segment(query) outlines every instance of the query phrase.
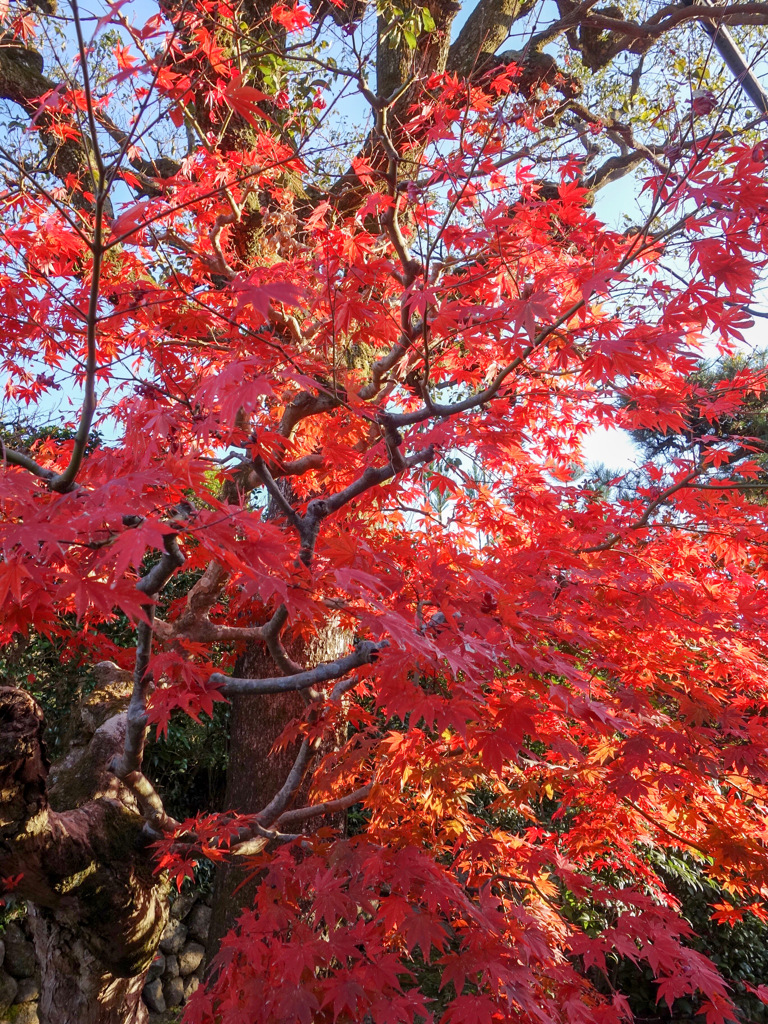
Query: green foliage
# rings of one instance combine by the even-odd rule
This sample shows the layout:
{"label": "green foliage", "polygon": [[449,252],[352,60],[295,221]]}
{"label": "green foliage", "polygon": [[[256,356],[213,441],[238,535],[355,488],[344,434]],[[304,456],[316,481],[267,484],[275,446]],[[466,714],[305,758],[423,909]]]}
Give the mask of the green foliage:
{"label": "green foliage", "polygon": [[[677,457],[683,449],[705,436],[734,439],[746,438],[768,451],[768,398],[765,393],[754,393],[747,396],[734,413],[722,413],[716,419],[702,414],[695,398],[691,401],[684,432],[676,433],[668,432],[664,434],[648,429],[637,429],[631,435],[647,457],[670,459]],[[760,374],[768,371],[768,350],[748,354],[741,354],[723,358],[713,363],[703,363],[688,380],[696,396],[716,398],[740,372],[747,370]],[[765,461],[765,456],[757,456],[760,460]]]}
{"label": "green foliage", "polygon": [[379,5],[379,14],[388,26],[385,36],[388,46],[393,49],[399,49],[404,45],[411,50],[416,49],[421,35],[433,32],[436,26],[431,13],[426,7],[409,7],[405,8],[389,2]]}
{"label": "green foliage", "polygon": [[[76,431],[70,427],[34,421],[19,413],[14,419],[0,421],[0,444],[24,453],[32,453],[40,441],[50,440],[62,442],[74,439]],[[90,455],[102,442],[102,434],[95,429],[89,432],[85,453]]]}
{"label": "green foliage", "polygon": [[14,686],[28,690],[42,707],[46,721],[46,731],[45,736],[49,754],[53,760],[64,753],[71,711],[77,702],[79,690],[83,677],[83,670],[62,639],[31,632],[28,636],[16,635],[13,642],[0,651],[0,679],[3,685]]}
{"label": "green foliage", "polygon": [[768,925],[750,914],[732,926],[718,924],[711,919],[711,904],[726,902],[725,894],[709,879],[705,877],[694,859],[686,855],[669,853],[662,855],[656,851],[651,858],[670,890],[682,903],[684,915],[693,929],[696,937],[690,944],[710,958],[733,986],[733,999],[744,1012],[744,1019],[752,1024],[766,1024],[768,1020],[768,1008],[747,991],[743,982],[756,986],[764,983],[768,975]]}
{"label": "green foliage", "polygon": [[202,715],[198,724],[182,713],[173,715],[169,724],[167,738],[162,740],[155,738],[149,742],[145,756],[146,771],[156,784],[163,797],[167,812],[180,821],[201,812],[213,811],[223,806],[228,752],[229,704],[216,703],[212,719]]}
{"label": "green foliage", "polygon": [[[749,992],[743,982],[757,987],[768,975],[768,925],[751,915],[732,926],[718,924],[712,920],[712,904],[724,902],[724,893],[704,872],[701,864],[691,856],[679,852],[652,850],[644,853],[673,897],[680,902],[682,915],[695,933],[689,941],[690,946],[710,959],[732,986],[732,998],[750,1024],[767,1024],[768,1008]],[[590,976],[597,989],[606,993],[618,990],[628,999],[636,1020],[687,1022],[698,1012],[698,1004],[687,998],[676,999],[671,1009],[657,999],[657,990],[651,969],[645,964],[636,964],[627,958],[615,955],[607,958],[607,974],[592,969]],[[604,907],[577,898],[569,891],[563,890],[561,896],[566,918],[594,937],[611,924]],[[621,884],[620,872],[601,869],[600,880],[608,884]]]}
{"label": "green foliage", "polygon": [[[746,985],[759,986],[768,978],[768,925],[751,914],[733,926],[712,921],[712,905],[729,901],[727,895],[705,873],[700,861],[685,853],[644,849],[639,852],[653,867],[673,898],[679,901],[683,916],[694,932],[689,944],[712,961],[732,986],[734,1002],[750,1024],[768,1024],[768,1008],[749,992]],[[677,999],[671,1009],[657,999],[657,990],[650,967],[646,964],[637,965],[626,957],[607,957],[608,969],[606,974],[593,969],[589,973],[595,987],[604,993],[619,992],[628,998],[635,1020],[689,1022],[697,1012],[698,1006],[690,999]],[[606,907],[580,898],[561,884],[559,897],[563,917],[594,938],[614,924]],[[532,822],[514,811],[494,809],[494,794],[490,786],[475,789],[473,811],[495,827],[514,833],[523,833]],[[530,803],[541,826],[567,833],[572,814],[563,816],[558,801],[546,798]],[[604,867],[595,876],[604,884],[620,887],[627,882],[621,871]],[[423,963],[417,977],[428,979],[433,969]]]}

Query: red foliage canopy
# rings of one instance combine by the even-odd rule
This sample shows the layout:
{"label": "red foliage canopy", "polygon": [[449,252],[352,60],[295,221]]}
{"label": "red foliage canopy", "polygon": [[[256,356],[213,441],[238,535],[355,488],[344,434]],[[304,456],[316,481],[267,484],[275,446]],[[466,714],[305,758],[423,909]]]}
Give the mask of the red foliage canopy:
{"label": "red foliage canopy", "polygon": [[[274,98],[247,84],[198,3],[170,29],[157,17],[122,46],[117,77],[183,122],[185,105],[204,90],[209,104],[198,145],[170,176],[147,183],[132,163],[141,140],[127,135],[114,162],[98,159],[89,188],[75,177],[44,193],[13,184],[2,194],[2,360],[9,398],[45,409],[63,373],[82,385],[84,399],[70,435],[45,431],[25,450],[4,448],[0,530],[3,633],[71,635],[86,659],[136,667],[133,728],[118,774],[135,784],[160,841],[160,863],[182,877],[201,854],[220,859],[238,844],[263,874],[255,904],[224,944],[217,981],[193,1001],[189,1021],[310,1021],[605,1022],[626,1018],[627,1002],[605,979],[608,953],[651,967],[663,1000],[696,993],[708,1024],[731,1018],[728,990],[711,962],[690,947],[690,930],[654,865],[653,851],[686,850],[728,895],[718,914],[762,913],[768,882],[765,510],[747,485],[764,478],[751,441],[725,435],[717,423],[765,388],[764,375],[746,370],[712,390],[692,379],[704,338],[738,339],[752,321],[746,309],[768,251],[768,188],[761,148],[689,124],[697,144],[645,183],[645,222],[626,233],[602,224],[573,157],[546,188],[518,140],[547,115],[547,101],[517,94],[517,68],[504,65],[471,84],[445,72],[426,81],[392,137],[385,104],[374,105],[379,135],[393,151],[385,166],[358,155],[354,208],[317,189]],[[174,824],[140,772],[145,729],[178,709],[195,716],[234,694],[288,690],[307,694],[307,716],[292,727],[305,740],[282,796],[254,819],[225,814]],[[685,432],[692,411],[713,426],[676,457],[605,484],[580,477],[582,439],[596,425]],[[316,744],[344,724],[346,740],[315,767],[311,795],[321,811],[363,803],[360,835],[297,834],[314,811],[289,806]],[[99,135],[110,99],[74,85],[47,99],[45,129],[67,139],[83,109]],[[344,657],[319,666],[292,663],[279,639],[286,627],[294,637],[345,628],[352,639]],[[267,642],[284,675],[246,681],[231,676],[237,650],[251,639]],[[137,626],[137,650],[115,647],[98,627],[122,614]],[[289,32],[305,27],[307,11],[278,5],[272,17]],[[251,132],[247,147],[226,128],[236,114]],[[396,147],[414,154],[406,181]],[[127,185],[145,196],[124,203]],[[162,596],[175,573],[176,598]],[[193,72],[205,56],[205,83]]]}

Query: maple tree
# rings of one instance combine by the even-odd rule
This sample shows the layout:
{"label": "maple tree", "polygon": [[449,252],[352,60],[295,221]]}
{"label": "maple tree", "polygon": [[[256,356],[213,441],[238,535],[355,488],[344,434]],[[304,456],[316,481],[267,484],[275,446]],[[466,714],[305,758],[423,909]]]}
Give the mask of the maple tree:
{"label": "maple tree", "polygon": [[[480,0],[451,43],[454,6],[242,6],[201,0],[163,6],[136,23],[120,1],[89,18],[72,4],[73,61],[48,78],[55,12],[7,9],[0,58],[0,92],[28,116],[23,128],[7,128],[0,265],[6,399],[48,416],[64,385],[76,406],[69,425],[2,438],[2,639],[33,635],[60,640],[109,694],[130,687],[128,710],[107,719],[50,786],[40,707],[25,689],[2,688],[0,872],[28,902],[43,969],[43,1021],[142,1021],[141,987],[167,917],[165,874],[179,885],[201,859],[246,865],[254,894],[214,959],[210,982],[187,1007],[188,1021],[599,1022],[631,1020],[632,1008],[609,970],[618,961],[651,971],[661,1003],[688,996],[709,1024],[736,1018],[730,985],[700,950],[657,861],[660,854],[682,851],[712,883],[714,921],[767,920],[766,517],[744,483],[763,483],[762,443],[728,427],[765,392],[765,368],[748,366],[702,388],[695,373],[706,340],[731,352],[749,326],[768,246],[768,191],[762,122],[709,64],[646,79],[641,68],[703,18],[737,26],[765,25],[767,4],[648,8],[641,16],[566,2],[543,28],[527,4]],[[254,807],[242,801],[177,822],[143,768],[149,729],[163,736],[172,715],[207,716],[224,700],[232,703],[231,792],[276,763],[281,777]],[[684,435],[693,410],[713,427],[609,486],[580,477],[583,441],[595,425]],[[610,226],[595,210],[596,191],[621,177],[639,193],[636,222]],[[365,130],[344,136],[332,115],[351,92]],[[243,738],[262,730],[255,699],[280,709],[260,751]],[[498,53],[517,24],[526,45]],[[623,77],[627,118],[611,113]],[[356,828],[339,828],[338,814],[355,807]],[[131,634],[128,645],[109,633],[117,621]],[[78,797],[60,795],[74,773]]]}

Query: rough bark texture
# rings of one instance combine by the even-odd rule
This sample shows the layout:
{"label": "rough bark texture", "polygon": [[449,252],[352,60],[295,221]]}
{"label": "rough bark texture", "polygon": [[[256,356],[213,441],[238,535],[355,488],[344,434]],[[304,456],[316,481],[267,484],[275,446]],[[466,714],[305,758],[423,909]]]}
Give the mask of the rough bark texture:
{"label": "rough bark texture", "polygon": [[[298,746],[294,744],[272,754],[272,746],[290,721],[302,715],[307,705],[300,692],[258,696],[235,696],[232,701],[226,807],[245,813],[255,813],[262,809],[283,785],[296,757]],[[245,870],[230,865],[218,870],[214,889],[213,912],[208,947],[209,956],[214,955],[224,934],[232,928],[242,908],[250,905],[256,882],[238,889],[246,875]],[[332,629],[309,640],[298,641],[288,645],[290,656],[310,665],[338,658],[348,647],[350,636],[342,629]],[[236,664],[235,675],[250,677],[278,676],[280,672],[264,646],[253,644]],[[300,805],[307,795],[306,783],[296,794],[294,805]]]}
{"label": "rough bark texture", "polygon": [[123,714],[108,717],[58,779],[60,786],[65,776],[78,777],[90,792],[82,805],[59,811],[51,808],[47,786],[49,766],[43,741],[43,714],[33,698],[23,691],[0,687],[0,875],[21,877],[16,892],[31,903],[31,920],[37,955],[42,971],[42,991],[39,1009],[42,1024],[139,1024],[147,1018],[140,1000],[144,977],[154,955],[167,919],[166,887],[154,873],[143,822],[125,789],[105,770],[106,761],[121,748],[125,730]]}
{"label": "rough bark texture", "polygon": [[469,16],[455,42],[451,45],[445,66],[447,70],[466,77],[482,71],[492,62],[493,57],[506,40],[516,20],[534,5],[530,0],[479,0]]}
{"label": "rough bark texture", "polygon": [[81,931],[62,922],[53,912],[33,907],[29,913],[38,960],[41,967],[41,996],[38,1006],[40,1021],[49,1024],[145,1024],[149,1014],[140,998],[145,974],[119,978],[93,955],[84,941]]}
{"label": "rough bark texture", "polygon": [[409,87],[398,107],[406,110],[406,103],[430,74],[444,70],[449,50],[452,23],[461,6],[456,0],[433,0],[428,6],[438,31],[421,38],[420,45],[412,49],[404,42],[398,45],[391,45],[388,36],[391,26],[383,16],[379,17],[378,27],[379,41],[376,66],[377,82],[377,95],[382,99],[389,99],[408,83]]}

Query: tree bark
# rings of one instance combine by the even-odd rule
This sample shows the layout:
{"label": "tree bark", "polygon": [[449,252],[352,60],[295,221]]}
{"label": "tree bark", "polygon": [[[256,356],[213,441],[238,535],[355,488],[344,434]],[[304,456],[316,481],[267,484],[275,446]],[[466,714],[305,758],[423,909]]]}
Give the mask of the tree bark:
{"label": "tree bark", "polygon": [[[452,24],[462,5],[456,0],[429,0],[427,6],[439,31],[423,35],[416,48],[411,48],[403,37],[393,46],[392,27],[383,15],[379,15],[376,66],[376,94],[380,100],[390,100],[387,123],[391,143],[398,152],[396,176],[403,181],[416,171],[424,145],[405,136],[401,123],[427,77],[447,69],[466,76],[484,72],[494,52],[508,36],[512,24],[531,6],[532,0],[480,0],[453,45],[450,41]],[[232,697],[226,800],[227,809],[246,814],[258,813],[281,788],[296,756],[296,745],[272,754],[272,746],[290,721],[303,713],[305,704],[300,694]],[[233,927],[241,910],[252,902],[257,880],[244,884],[247,871],[229,863],[217,869],[207,954],[209,959],[215,955],[222,937]],[[308,667],[340,657],[349,644],[350,636],[330,626],[310,640],[303,639],[287,645],[292,659]],[[251,679],[283,675],[263,645],[254,645],[244,653],[234,669],[234,675]],[[368,190],[361,190],[356,171],[350,170],[333,187],[334,205],[348,214]],[[318,400],[307,395],[303,404],[297,400],[286,412],[281,430],[287,437]],[[364,155],[379,169],[388,165],[390,156],[377,132],[372,132],[364,147]],[[246,216],[235,230],[235,247],[241,259],[247,256],[250,235],[258,225]],[[344,8],[350,18],[365,8],[350,0]],[[233,486],[224,498],[235,501],[237,489]],[[282,480],[287,498],[291,501],[290,484]],[[306,787],[295,795],[297,804],[306,793]],[[409,14],[414,4],[403,5]],[[253,25],[261,23],[255,15]]]}
{"label": "tree bark", "polygon": [[[233,696],[230,724],[230,744],[225,808],[247,814],[259,812],[282,787],[296,757],[299,744],[291,744],[276,752],[271,753],[274,744],[289,723],[304,713],[307,704],[300,693],[290,692],[281,694]],[[213,911],[207,953],[209,958],[216,954],[221,938],[233,927],[242,909],[252,903],[257,881],[243,885],[248,870],[226,863],[217,870],[213,896]],[[345,630],[330,627],[308,640],[299,640],[287,645],[290,656],[309,665],[334,660],[348,648],[350,637]],[[263,645],[254,644],[244,652],[235,667],[235,675],[252,678],[278,676],[281,672]],[[294,802],[300,804],[305,801],[311,772],[311,764],[304,785],[298,790]],[[332,824],[344,824],[342,815]]]}
{"label": "tree bark", "polygon": [[146,1024],[148,1012],[141,998],[145,972],[127,977],[119,977],[91,953],[80,931],[59,920],[55,914],[44,909],[32,907],[29,915],[37,955],[41,970],[41,996],[38,1006],[38,1014],[42,1024]]}
{"label": "tree bark", "polygon": [[48,791],[49,765],[43,741],[43,714],[33,698],[23,691],[3,686],[0,690],[0,875],[18,878],[15,894],[29,901],[31,925],[42,976],[39,1013],[42,1024],[142,1024],[147,1019],[140,992],[167,920],[167,885],[154,873],[150,841],[128,791],[106,770],[107,760],[121,749],[125,733],[124,715],[111,716],[95,733],[79,759],[72,760],[66,771],[90,780],[91,797],[79,806],[58,812],[51,807]]}

